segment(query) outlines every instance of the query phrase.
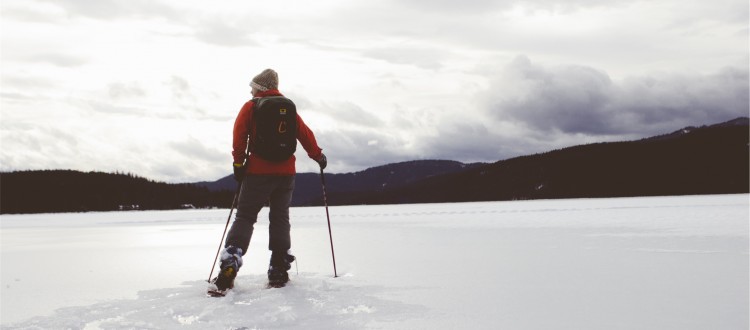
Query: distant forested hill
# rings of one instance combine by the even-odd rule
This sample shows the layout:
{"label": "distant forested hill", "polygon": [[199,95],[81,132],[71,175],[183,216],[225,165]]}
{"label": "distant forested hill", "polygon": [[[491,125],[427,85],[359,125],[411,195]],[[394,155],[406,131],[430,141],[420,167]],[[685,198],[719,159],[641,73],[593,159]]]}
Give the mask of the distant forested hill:
{"label": "distant forested hill", "polygon": [[197,207],[230,207],[233,192],[211,192],[207,189],[190,184],[170,184],[152,181],[128,174],[115,174],[95,172],[88,173],[66,170],[53,170],[49,171],[26,171],[6,173],[0,173],[0,213],[31,213],[92,211],[173,209]]}
{"label": "distant forested hill", "polygon": [[669,134],[631,142],[600,143],[572,147],[540,154],[515,158],[469,169],[465,171],[428,178],[400,187],[362,194],[339,194],[329,197],[329,204],[373,204],[482,201],[535,199],[710,194],[748,193],[750,189],[750,160],[748,138],[750,134],[747,117],[711,126],[688,127]]}

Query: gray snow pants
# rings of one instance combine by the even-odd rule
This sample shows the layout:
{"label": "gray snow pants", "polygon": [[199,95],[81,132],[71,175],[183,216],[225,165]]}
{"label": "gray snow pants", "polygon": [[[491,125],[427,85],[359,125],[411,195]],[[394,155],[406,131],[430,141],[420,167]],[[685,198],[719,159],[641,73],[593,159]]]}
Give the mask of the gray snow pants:
{"label": "gray snow pants", "polygon": [[287,252],[291,247],[289,209],[295,182],[295,176],[247,175],[243,180],[237,205],[237,212],[226,240],[225,247],[234,246],[242,249],[242,255],[246,253],[253,233],[254,225],[257,221],[257,215],[266,202],[270,202],[269,223],[269,250]]}

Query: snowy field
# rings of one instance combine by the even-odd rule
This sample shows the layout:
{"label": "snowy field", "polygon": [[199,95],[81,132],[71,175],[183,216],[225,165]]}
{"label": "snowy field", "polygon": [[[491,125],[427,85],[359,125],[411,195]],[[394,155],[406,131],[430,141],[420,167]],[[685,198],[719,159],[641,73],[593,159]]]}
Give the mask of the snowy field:
{"label": "snowy field", "polygon": [[292,268],[290,285],[281,289],[265,289],[265,272],[269,256],[267,245],[267,209],[263,211],[234,291],[224,298],[205,297],[208,275],[229,210],[208,210],[22,215],[1,216],[1,324],[3,329],[111,329],[116,328],[159,329],[182,328],[209,329],[267,329],[272,328],[341,329],[748,329],[748,244],[749,195],[742,195],[560,200],[443,204],[330,207],[339,278],[334,278],[324,208],[292,208],[293,253],[298,256],[298,272]]}

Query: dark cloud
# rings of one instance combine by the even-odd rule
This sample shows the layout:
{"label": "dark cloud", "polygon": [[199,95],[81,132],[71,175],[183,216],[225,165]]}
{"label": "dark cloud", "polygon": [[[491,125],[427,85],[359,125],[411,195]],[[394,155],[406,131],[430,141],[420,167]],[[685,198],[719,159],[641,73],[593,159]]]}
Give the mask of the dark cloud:
{"label": "dark cloud", "polygon": [[721,122],[741,116],[747,116],[750,102],[747,69],[726,68],[715,73],[703,75],[699,74],[663,74],[645,77],[629,78],[622,82],[612,106],[613,110],[621,114],[622,121],[617,128],[650,134],[658,133],[671,128]]}
{"label": "dark cloud", "polygon": [[550,69],[535,65],[526,57],[517,57],[507,68],[500,81],[488,91],[490,99],[495,102],[491,106],[492,115],[501,120],[511,120],[524,122],[542,130],[558,129],[565,132],[594,134],[603,133],[607,130],[603,125],[609,116],[607,106],[611,101],[613,87],[610,78],[604,73],[588,67],[578,66],[568,66]]}
{"label": "dark cloud", "polygon": [[568,134],[601,135],[656,134],[690,125],[715,123],[746,115],[748,110],[748,71],[736,68],[728,68],[710,75],[690,74],[656,74],[651,76],[633,77],[614,83],[605,72],[586,66],[561,66],[547,67],[534,64],[526,57],[519,57],[498,73],[491,86],[481,97],[486,100],[488,112],[495,120],[520,123],[538,131],[558,131]]}

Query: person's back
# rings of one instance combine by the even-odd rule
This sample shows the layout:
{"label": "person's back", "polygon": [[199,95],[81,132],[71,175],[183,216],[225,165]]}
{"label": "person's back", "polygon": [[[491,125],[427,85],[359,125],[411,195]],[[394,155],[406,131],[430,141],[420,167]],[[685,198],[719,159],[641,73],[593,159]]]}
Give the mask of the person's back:
{"label": "person's back", "polygon": [[[270,205],[269,220],[269,248],[272,252],[268,273],[269,282],[273,285],[282,285],[288,281],[288,271],[295,258],[290,253],[291,245],[289,211],[296,172],[294,150],[285,149],[291,140],[298,140],[310,158],[318,162],[322,170],[327,164],[327,159],[318,146],[314,134],[303,121],[292,101],[284,97],[278,90],[278,74],[269,68],[252,79],[251,83],[253,99],[244,104],[235,121],[233,133],[233,166],[235,178],[241,185],[237,206],[237,214],[225,241],[225,248],[221,255],[221,270],[213,282],[221,292],[233,287],[233,282],[238,270],[242,265],[242,256],[247,252],[258,213],[267,201]],[[269,109],[277,113],[265,113]],[[293,139],[289,137],[289,133],[293,133]]]}

